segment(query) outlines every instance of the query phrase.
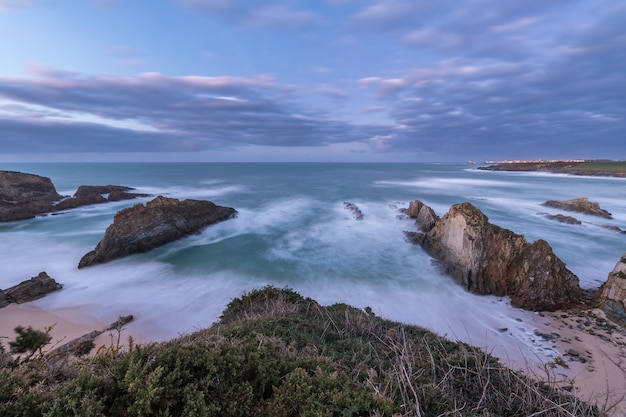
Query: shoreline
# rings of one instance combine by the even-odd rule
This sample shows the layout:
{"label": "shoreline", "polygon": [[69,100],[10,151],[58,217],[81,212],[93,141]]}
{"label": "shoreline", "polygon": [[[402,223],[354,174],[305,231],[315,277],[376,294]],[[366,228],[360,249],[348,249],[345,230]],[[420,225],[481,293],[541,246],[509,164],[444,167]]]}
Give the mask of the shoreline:
{"label": "shoreline", "polygon": [[541,172],[555,174],[564,174],[578,176],[607,177],[612,178],[626,178],[626,162],[622,161],[596,161],[591,160],[582,162],[562,161],[513,161],[484,164],[487,166],[478,166],[476,170],[491,171],[520,172]]}
{"label": "shoreline", "polygon": [[[626,329],[616,326],[604,325],[606,318],[600,309],[584,311],[559,311],[551,313],[534,313],[532,322],[537,339],[550,340],[553,349],[560,355],[551,362],[542,364],[536,361],[529,361],[523,364],[518,361],[507,363],[505,358],[498,358],[501,362],[512,369],[521,371],[534,379],[549,382],[563,390],[607,410],[609,416],[626,416],[626,367],[622,368],[626,361]],[[8,342],[14,339],[15,334],[13,330],[17,325],[31,326],[39,331],[51,326],[50,334],[52,338],[48,351],[92,331],[105,328],[108,324],[82,312],[80,307],[73,307],[49,310],[25,303],[10,305],[0,310],[0,342],[8,349]],[[126,324],[123,328],[119,342],[123,349],[127,345],[129,336],[133,338],[135,344],[147,344],[164,340],[158,340],[159,326],[155,323],[147,322],[140,319]],[[98,348],[113,346],[118,338],[116,331],[106,331],[95,339],[94,353]]]}

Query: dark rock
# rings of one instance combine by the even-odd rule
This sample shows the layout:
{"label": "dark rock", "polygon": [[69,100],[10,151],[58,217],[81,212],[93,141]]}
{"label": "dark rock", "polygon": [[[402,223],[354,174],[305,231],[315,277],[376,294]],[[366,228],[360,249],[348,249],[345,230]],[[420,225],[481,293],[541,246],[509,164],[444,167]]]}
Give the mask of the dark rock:
{"label": "dark rock", "polygon": [[626,230],[624,230],[617,226],[613,225],[602,225],[603,228],[614,231],[619,233],[626,234]]}
{"label": "dark rock", "polygon": [[217,206],[210,201],[198,200],[188,200],[180,201],[176,199],[159,196],[145,205],[139,204],[133,207],[122,210],[115,215],[114,222],[107,229],[103,238],[98,244],[94,250],[86,254],[80,261],[78,267],[81,268],[136,253],[145,252],[190,234],[196,233],[206,226],[234,217],[236,210],[232,208]]}
{"label": "dark rock", "polygon": [[353,215],[356,220],[363,220],[364,216],[362,212],[359,208],[359,207],[352,203],[348,202],[344,202],[344,207],[350,211],[351,211]]}
{"label": "dark rock", "polygon": [[544,206],[556,208],[564,210],[578,212],[590,215],[598,216],[603,218],[612,219],[611,213],[599,207],[599,203],[590,201],[585,197],[573,199],[562,201],[554,200],[550,200],[543,203]]}
{"label": "dark rock", "polygon": [[79,207],[89,205],[103,203],[107,202],[106,198],[99,194],[92,194],[84,196],[69,198],[65,199],[59,202],[54,206],[54,210],[57,211],[65,210]]}
{"label": "dark rock", "polygon": [[116,185],[96,186],[80,185],[77,190],[74,197],[65,199],[56,204],[54,208],[56,211],[65,210],[78,207],[115,201],[128,200],[140,197],[147,197],[147,194],[129,193],[129,191],[134,189],[130,187]]}
{"label": "dark rock", "polygon": [[58,283],[45,272],[41,272],[37,276],[23,282],[4,291],[7,301],[17,303],[22,303],[38,299],[51,292],[61,289],[62,285]]}
{"label": "dark rock", "polygon": [[7,306],[10,302],[8,300],[6,295],[3,290],[0,289],[0,308]]}
{"label": "dark rock", "polygon": [[431,230],[435,225],[439,219],[439,218],[432,208],[425,204],[419,200],[415,200],[410,203],[408,208],[407,213],[410,217],[416,219],[416,223],[422,231],[427,232]]}
{"label": "dark rock", "polygon": [[510,296],[512,306],[532,310],[552,310],[567,308],[580,302],[582,295],[578,279],[553,252],[548,243],[541,239],[529,244],[522,235],[518,235],[509,230],[492,225],[484,214],[470,203],[463,203],[452,206],[449,211],[423,238],[422,247],[434,257],[448,264],[448,272],[470,291],[477,294],[491,294],[499,296]]}
{"label": "dark rock", "polygon": [[96,186],[86,185],[80,185],[73,197],[84,197],[96,194],[102,195],[103,194],[109,194],[113,192],[125,192],[133,190],[133,188],[125,186],[115,185]]}
{"label": "dark rock", "polygon": [[47,212],[51,210],[52,202],[63,198],[57,192],[52,182],[49,178],[36,175],[9,171],[0,171],[0,222],[28,219]]}
{"label": "dark rock", "polygon": [[549,219],[558,221],[563,223],[575,225],[578,225],[583,224],[579,220],[571,216],[567,216],[562,214],[550,215],[549,214],[545,216]]}
{"label": "dark rock", "polygon": [[626,253],[617,263],[611,273],[609,273],[607,280],[600,288],[599,293],[599,300],[602,307],[608,318],[620,324],[626,325]]}

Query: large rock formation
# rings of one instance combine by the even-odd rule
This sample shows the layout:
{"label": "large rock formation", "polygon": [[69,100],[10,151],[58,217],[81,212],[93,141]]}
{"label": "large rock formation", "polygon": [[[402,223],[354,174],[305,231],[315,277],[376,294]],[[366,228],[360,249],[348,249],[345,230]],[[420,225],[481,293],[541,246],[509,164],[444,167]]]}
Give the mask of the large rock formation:
{"label": "large rock formation", "polygon": [[446,264],[448,272],[470,291],[477,294],[492,294],[500,296],[510,296],[513,306],[531,310],[552,310],[569,307],[579,302],[582,295],[578,279],[553,252],[548,243],[541,239],[529,244],[523,236],[491,224],[481,211],[468,202],[452,206],[447,214],[425,233],[414,235],[414,240],[421,244],[426,251]]}
{"label": "large rock formation", "polygon": [[51,292],[61,289],[62,285],[58,283],[45,272],[41,272],[36,276],[31,278],[3,291],[0,290],[0,307],[4,307],[10,303],[22,303],[38,299],[46,295]]}
{"label": "large rock formation", "polygon": [[574,199],[562,201],[554,200],[549,200],[542,204],[545,206],[556,208],[568,211],[572,211],[605,218],[612,219],[611,213],[601,208],[598,203],[589,201],[587,197],[583,197]]}
{"label": "large rock formation", "polygon": [[19,220],[31,218],[39,214],[45,213],[52,210],[52,203],[62,198],[57,192],[50,178],[35,175],[9,171],[0,171],[0,222]]}
{"label": "large rock formation", "polygon": [[626,253],[615,266],[612,272],[608,275],[608,279],[600,288],[599,295],[601,304],[603,309],[609,318],[626,325]]}
{"label": "large rock formation", "polygon": [[162,245],[198,231],[211,224],[232,218],[237,213],[234,208],[217,206],[210,201],[198,200],[189,200],[180,201],[176,199],[159,196],[145,205],[138,204],[133,207],[122,210],[115,215],[114,222],[107,229],[103,238],[97,245],[95,249],[84,256],[79,263],[79,268],[109,261],[113,259],[136,253],[145,252]]}

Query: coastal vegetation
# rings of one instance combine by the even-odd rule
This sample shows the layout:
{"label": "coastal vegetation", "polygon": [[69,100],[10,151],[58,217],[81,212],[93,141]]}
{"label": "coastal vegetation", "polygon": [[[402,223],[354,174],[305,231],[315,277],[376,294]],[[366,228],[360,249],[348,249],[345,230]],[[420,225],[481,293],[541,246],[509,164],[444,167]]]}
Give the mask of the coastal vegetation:
{"label": "coastal vegetation", "polygon": [[450,341],[422,328],[378,318],[368,307],[365,311],[342,304],[324,306],[287,288],[264,287],[232,300],[214,326],[167,342],[136,346],[130,338],[124,347],[119,341],[97,348],[94,354],[57,362],[47,360],[55,352],[42,353],[40,337],[35,348],[30,348],[26,340],[34,330],[22,328],[22,339],[14,345],[30,355],[21,359],[4,350],[0,350],[0,416],[112,416],[516,416],[603,416],[602,411],[557,388],[548,369],[541,383],[520,372],[509,369],[488,353],[464,343]]}
{"label": "coastal vegetation", "polygon": [[487,166],[478,167],[479,170],[508,171],[537,171],[576,175],[626,177],[626,161],[594,160],[556,160],[552,161],[516,161],[486,162]]}

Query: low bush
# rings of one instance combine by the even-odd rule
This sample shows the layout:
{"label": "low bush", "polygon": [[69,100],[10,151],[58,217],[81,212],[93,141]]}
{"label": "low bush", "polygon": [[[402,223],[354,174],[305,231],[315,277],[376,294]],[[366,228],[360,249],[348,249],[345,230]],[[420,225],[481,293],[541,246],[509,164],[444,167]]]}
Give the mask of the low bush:
{"label": "low bush", "polygon": [[211,327],[168,342],[131,347],[128,352],[101,348],[94,356],[83,357],[52,366],[36,362],[8,363],[0,371],[0,416],[78,416],[468,416],[603,416],[598,409],[544,384],[538,383],[501,365],[495,358],[474,347],[449,341],[421,328],[385,320],[343,304],[325,307],[288,289],[265,287],[233,300],[226,308],[220,321]]}

